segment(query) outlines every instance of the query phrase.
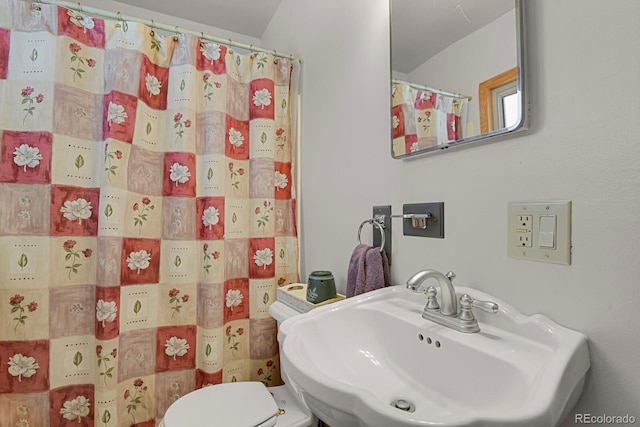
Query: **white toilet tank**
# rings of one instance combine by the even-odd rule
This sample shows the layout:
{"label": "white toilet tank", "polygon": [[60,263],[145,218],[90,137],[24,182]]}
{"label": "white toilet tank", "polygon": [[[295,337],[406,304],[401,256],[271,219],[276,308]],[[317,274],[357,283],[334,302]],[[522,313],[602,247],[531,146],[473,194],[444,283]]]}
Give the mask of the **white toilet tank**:
{"label": "white toilet tank", "polygon": [[275,319],[279,326],[283,321],[287,319],[301,314],[301,313],[281,302],[277,300],[271,304],[268,310],[270,315]]}

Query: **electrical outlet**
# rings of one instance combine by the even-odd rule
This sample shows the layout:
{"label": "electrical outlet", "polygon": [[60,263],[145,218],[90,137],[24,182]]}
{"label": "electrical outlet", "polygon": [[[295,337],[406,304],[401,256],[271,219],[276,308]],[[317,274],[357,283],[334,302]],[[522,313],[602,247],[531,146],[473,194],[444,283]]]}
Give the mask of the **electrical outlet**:
{"label": "electrical outlet", "polygon": [[518,246],[527,247],[532,247],[532,241],[533,241],[531,232],[527,232],[523,233],[518,233],[517,237],[518,239]]}
{"label": "electrical outlet", "polygon": [[530,232],[532,231],[532,227],[533,215],[517,215],[517,219],[516,230],[518,232]]}
{"label": "electrical outlet", "polygon": [[517,240],[516,245],[523,247],[532,247],[533,239],[533,228],[532,224],[533,220],[533,215],[522,215],[520,213],[517,217],[515,227],[516,225],[516,235]]}
{"label": "electrical outlet", "polygon": [[515,258],[570,265],[571,261],[571,201],[543,201],[541,202],[508,202],[508,211],[507,255],[511,258]]}

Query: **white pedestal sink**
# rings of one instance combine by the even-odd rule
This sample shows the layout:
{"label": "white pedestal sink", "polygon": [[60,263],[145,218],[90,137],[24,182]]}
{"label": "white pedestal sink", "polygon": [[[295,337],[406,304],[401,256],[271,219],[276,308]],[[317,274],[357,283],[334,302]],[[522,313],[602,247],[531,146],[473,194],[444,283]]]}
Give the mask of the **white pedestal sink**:
{"label": "white pedestal sink", "polygon": [[333,427],[476,426],[509,426],[552,427],[561,422],[579,398],[590,363],[586,338],[581,333],[562,327],[543,315],[525,316],[506,303],[475,289],[457,286],[457,294],[466,293],[477,299],[494,301],[501,307],[496,315],[475,311],[482,331],[466,334],[434,323],[420,317],[426,301],[425,295],[412,292],[401,286],[392,286],[323,307],[285,321],[278,332],[282,345],[281,362],[288,381],[316,415]]}

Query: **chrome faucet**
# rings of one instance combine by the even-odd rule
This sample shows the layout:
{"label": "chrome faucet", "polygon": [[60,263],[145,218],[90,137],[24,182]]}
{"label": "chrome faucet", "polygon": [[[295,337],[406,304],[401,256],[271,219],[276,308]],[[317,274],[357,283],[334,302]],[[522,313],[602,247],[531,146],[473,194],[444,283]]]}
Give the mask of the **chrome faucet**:
{"label": "chrome faucet", "polygon": [[456,275],[450,271],[445,275],[437,270],[421,270],[408,279],[406,287],[414,292],[421,292],[423,282],[429,278],[436,278],[440,288],[440,304],[437,300],[437,290],[432,286],[427,287],[423,292],[427,294],[427,302],[422,314],[423,318],[465,333],[479,332],[480,328],[471,308],[475,307],[491,313],[497,313],[499,309],[498,305],[490,301],[478,301],[465,294],[460,297],[460,303],[458,308],[458,299],[452,282]]}
{"label": "chrome faucet", "polygon": [[452,280],[456,277],[454,273],[450,271],[445,275],[437,270],[422,270],[411,277],[407,282],[407,288],[408,288],[415,292],[419,291],[423,282],[429,278],[434,278],[437,280],[440,287],[441,296],[440,313],[445,316],[456,315],[458,310],[457,305],[457,299],[454,287],[453,288]]}

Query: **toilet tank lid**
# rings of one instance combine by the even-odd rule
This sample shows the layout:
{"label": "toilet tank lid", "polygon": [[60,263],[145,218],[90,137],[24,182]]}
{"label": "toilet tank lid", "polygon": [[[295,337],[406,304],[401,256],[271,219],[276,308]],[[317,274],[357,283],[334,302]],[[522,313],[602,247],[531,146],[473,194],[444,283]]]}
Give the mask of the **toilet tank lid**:
{"label": "toilet tank lid", "polygon": [[163,421],[165,427],[208,427],[214,425],[227,426],[250,427],[265,425],[266,420],[275,419],[278,408],[274,399],[264,384],[260,382],[234,382],[205,387],[191,392],[181,397],[170,406],[166,412]]}
{"label": "toilet tank lid", "polygon": [[271,316],[279,323],[281,323],[288,318],[296,316],[302,314],[280,301],[276,299],[269,307],[268,311]]}

